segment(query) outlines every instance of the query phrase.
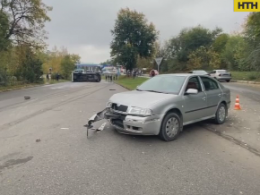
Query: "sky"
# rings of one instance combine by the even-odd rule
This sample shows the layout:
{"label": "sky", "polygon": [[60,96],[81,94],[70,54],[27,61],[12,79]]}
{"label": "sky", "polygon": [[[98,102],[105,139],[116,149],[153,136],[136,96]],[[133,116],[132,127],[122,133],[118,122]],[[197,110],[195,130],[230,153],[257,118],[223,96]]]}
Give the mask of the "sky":
{"label": "sky", "polygon": [[159,41],[162,43],[172,37],[177,35],[183,28],[201,25],[212,30],[216,27],[221,27],[224,32],[231,33],[240,29],[248,13],[238,12],[234,12],[233,4],[233,0],[145,0],[54,0],[42,0],[46,5],[54,7],[52,11],[47,14],[51,17],[51,22],[46,23],[46,29],[49,37],[47,41],[50,51],[55,45],[59,48],[66,47],[69,52],[80,55],[82,63],[100,63],[105,61],[110,58],[110,43],[112,40],[111,31],[114,26],[118,11],[122,8],[129,8],[145,14],[149,22],[153,22],[159,32]]}

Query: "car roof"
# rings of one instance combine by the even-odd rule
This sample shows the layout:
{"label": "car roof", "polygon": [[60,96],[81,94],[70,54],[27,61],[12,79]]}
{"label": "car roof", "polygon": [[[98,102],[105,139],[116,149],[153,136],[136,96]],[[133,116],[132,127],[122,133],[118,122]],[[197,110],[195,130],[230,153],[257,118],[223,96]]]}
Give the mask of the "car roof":
{"label": "car roof", "polygon": [[194,75],[187,73],[171,73],[167,74],[164,74],[158,75],[155,77],[162,76],[183,76],[181,77],[185,76],[184,77],[194,76]]}
{"label": "car roof", "polygon": [[212,78],[206,75],[199,75],[187,73],[170,73],[168,74],[164,74],[158,75],[155,77],[164,76],[176,76],[189,77],[200,76]]}

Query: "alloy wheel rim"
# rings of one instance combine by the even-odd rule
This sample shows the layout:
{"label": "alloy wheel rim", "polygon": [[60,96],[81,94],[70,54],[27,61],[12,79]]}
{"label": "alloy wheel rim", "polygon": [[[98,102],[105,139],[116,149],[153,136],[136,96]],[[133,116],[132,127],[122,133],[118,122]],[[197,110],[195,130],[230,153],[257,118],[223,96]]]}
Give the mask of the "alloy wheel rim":
{"label": "alloy wheel rim", "polygon": [[166,123],[166,133],[169,137],[173,137],[178,133],[179,127],[180,126],[178,120],[174,117],[172,117],[168,119]]}

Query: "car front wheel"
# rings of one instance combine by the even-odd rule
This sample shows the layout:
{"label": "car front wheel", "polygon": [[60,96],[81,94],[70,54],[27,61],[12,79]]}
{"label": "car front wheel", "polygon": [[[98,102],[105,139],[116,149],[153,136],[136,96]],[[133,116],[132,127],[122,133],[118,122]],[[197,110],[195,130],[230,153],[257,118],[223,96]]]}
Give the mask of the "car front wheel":
{"label": "car front wheel", "polygon": [[223,103],[221,103],[218,108],[215,115],[215,122],[218,124],[222,124],[226,121],[227,113],[228,112],[227,109],[226,105]]}
{"label": "car front wheel", "polygon": [[173,112],[169,113],[168,113],[163,120],[160,132],[160,134],[159,134],[162,140],[167,141],[172,141],[176,139],[182,129],[183,126],[181,118],[177,113]]}

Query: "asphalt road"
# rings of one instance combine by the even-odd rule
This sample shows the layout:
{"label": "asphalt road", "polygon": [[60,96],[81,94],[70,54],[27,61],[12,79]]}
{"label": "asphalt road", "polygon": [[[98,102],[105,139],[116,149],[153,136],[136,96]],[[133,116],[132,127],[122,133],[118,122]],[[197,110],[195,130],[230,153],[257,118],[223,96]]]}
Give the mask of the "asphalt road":
{"label": "asphalt road", "polygon": [[239,83],[234,83],[230,82],[232,83],[222,83],[227,87],[234,93],[240,94],[249,98],[260,103],[260,85],[250,84],[252,85]]}
{"label": "asphalt road", "polygon": [[[150,195],[176,194],[187,195],[237,195],[241,194],[252,195],[260,194],[259,180],[260,176],[260,158],[249,151],[197,125],[188,126],[176,141],[166,143],[155,137],[130,136],[118,134],[108,126],[102,132],[94,133],[87,139],[86,130],[83,126],[91,115],[103,108],[108,98],[114,93],[126,90],[111,83],[102,82],[100,83],[66,83],[4,93],[0,93],[0,195],[52,195],[60,194],[65,195],[102,194],[114,195],[118,194],[141,195],[145,194]],[[228,84],[230,87],[245,88],[242,86]],[[26,95],[31,96],[31,100],[23,100]]]}

